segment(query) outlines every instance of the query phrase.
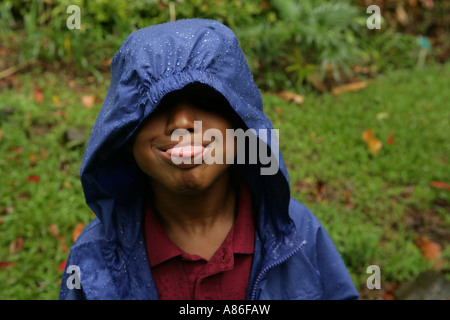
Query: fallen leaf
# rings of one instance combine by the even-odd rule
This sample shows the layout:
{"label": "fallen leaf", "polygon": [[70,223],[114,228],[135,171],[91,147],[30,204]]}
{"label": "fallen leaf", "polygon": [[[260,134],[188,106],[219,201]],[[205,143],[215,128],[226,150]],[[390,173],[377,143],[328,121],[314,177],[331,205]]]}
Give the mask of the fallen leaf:
{"label": "fallen leaf", "polygon": [[52,98],[53,105],[57,107],[61,107],[62,105],[61,100],[60,102],[60,97],[57,95],[53,95]]}
{"label": "fallen leaf", "polygon": [[411,195],[415,187],[414,185],[410,185],[406,187],[404,192],[403,193],[403,197],[406,199],[410,198]]}
{"label": "fallen leaf", "polygon": [[33,167],[37,165],[37,158],[36,153],[32,152],[29,154],[30,166]]}
{"label": "fallen leaf", "polygon": [[80,222],[75,226],[75,227],[72,233],[72,238],[74,243],[75,243],[78,237],[81,233],[84,228],[84,224]]}
{"label": "fallen leaf", "polygon": [[357,65],[353,67],[352,68],[355,73],[366,74],[370,74],[371,72],[371,68],[367,66],[361,66]]}
{"label": "fallen leaf", "polygon": [[13,212],[14,210],[14,208],[10,205],[8,206],[0,212],[0,214],[5,215],[7,215]]}
{"label": "fallen leaf", "polygon": [[364,142],[366,142],[370,152],[374,155],[375,155],[381,150],[382,146],[382,142],[376,138],[374,134],[372,129],[368,129],[363,132],[361,137]]}
{"label": "fallen leaf", "polygon": [[389,118],[389,116],[390,116],[388,112],[381,112],[376,115],[377,120],[381,120]]}
{"label": "fallen leaf", "polygon": [[434,8],[434,1],[432,0],[424,0],[422,3],[422,5],[426,8],[430,10]]}
{"label": "fallen leaf", "polygon": [[47,149],[45,148],[41,148],[40,151],[40,156],[41,160],[46,160],[47,156]]}
{"label": "fallen leaf", "polygon": [[430,186],[435,188],[439,188],[443,189],[448,190],[450,191],[450,184],[445,183],[440,181],[434,181],[430,183]]}
{"label": "fallen leaf", "polygon": [[23,246],[23,244],[24,240],[22,236],[19,236],[18,238],[10,243],[9,249],[9,253],[12,254],[16,252],[20,252],[22,250]]}
{"label": "fallen leaf", "polygon": [[345,206],[350,209],[354,207],[354,204],[351,199],[351,194],[350,190],[346,189],[344,194],[345,200]]}
{"label": "fallen leaf", "polygon": [[358,91],[364,88],[368,85],[368,81],[363,81],[365,82],[355,82],[339,86],[332,88],[332,94],[337,95],[345,92],[352,91]]}
{"label": "fallen leaf", "polygon": [[59,236],[59,230],[57,225],[56,224],[52,224],[48,227],[48,231],[55,237]]}
{"label": "fallen leaf", "polygon": [[277,114],[282,115],[283,113],[283,109],[280,107],[275,107],[274,110]]}
{"label": "fallen leaf", "polygon": [[23,148],[18,146],[14,147],[11,147],[7,150],[9,150],[15,153],[16,154],[21,154],[23,152]]}
{"label": "fallen leaf", "polygon": [[314,131],[310,133],[310,137],[314,142],[319,143],[323,141],[323,137],[318,137],[316,131],[315,133]]}
{"label": "fallen leaf", "polygon": [[386,300],[395,300],[395,296],[391,293],[386,292],[384,293],[383,294],[383,298]]}
{"label": "fallen leaf", "polygon": [[167,7],[167,5],[161,1],[159,1],[158,4],[158,9],[161,10],[165,10]]}
{"label": "fallen leaf", "polygon": [[316,182],[315,190],[313,191],[313,195],[317,201],[320,201],[325,199],[326,197],[326,184],[324,181],[317,179]]}
{"label": "fallen leaf", "polygon": [[0,269],[3,269],[9,267],[15,266],[16,263],[14,262],[0,262]]}
{"label": "fallen leaf", "polygon": [[327,88],[325,84],[319,75],[315,74],[308,74],[306,77],[308,81],[314,88],[320,92],[326,92],[327,90]]}
{"label": "fallen leaf", "polygon": [[86,96],[82,96],[81,99],[82,104],[86,107],[84,108],[91,109],[93,107],[95,100],[95,95],[84,95]]}
{"label": "fallen leaf", "polygon": [[69,39],[67,38],[65,38],[64,41],[64,47],[70,55],[71,47],[71,43]]}
{"label": "fallen leaf", "polygon": [[267,1],[264,1],[260,3],[260,7],[263,9],[265,9],[269,8],[270,5],[269,5]]}
{"label": "fallen leaf", "polygon": [[72,183],[71,185],[70,181],[66,180],[63,182],[64,187],[68,189],[71,189],[72,187]]}
{"label": "fallen leaf", "polygon": [[110,57],[110,58],[102,60],[101,63],[103,66],[108,67],[110,66],[112,61],[113,57]]}
{"label": "fallen leaf", "polygon": [[54,113],[55,116],[58,117],[67,118],[68,116],[68,112],[65,110],[55,110]]}
{"label": "fallen leaf", "polygon": [[396,8],[396,19],[400,24],[405,25],[407,24],[409,19],[408,20],[408,15],[403,7],[404,6],[398,5]]}
{"label": "fallen leaf", "polygon": [[36,86],[34,91],[34,95],[35,99],[39,104],[42,103],[43,99],[42,88],[41,88],[37,86]]}
{"label": "fallen leaf", "polygon": [[51,224],[48,228],[48,230],[57,240],[60,245],[61,245],[63,253],[64,252],[68,252],[68,248],[65,242],[63,237],[59,234],[59,230],[57,225],[55,224]]}
{"label": "fallen leaf", "polygon": [[395,292],[397,291],[400,285],[400,283],[388,283],[384,285],[384,291],[382,295],[383,299],[388,300],[395,300],[396,298]]}
{"label": "fallen leaf", "polygon": [[423,236],[416,239],[415,242],[424,257],[429,260],[433,261],[436,267],[441,267],[442,263],[443,262],[439,261],[440,255],[442,251],[442,248],[440,244],[433,241],[424,236]]}
{"label": "fallen leaf", "polygon": [[38,183],[40,182],[40,178],[38,176],[34,175],[29,175],[27,179],[27,181]]}
{"label": "fallen leaf", "polygon": [[297,104],[302,104],[304,101],[304,97],[296,93],[289,91],[282,91],[277,94],[281,99],[282,99],[289,102],[293,102]]}
{"label": "fallen leaf", "polygon": [[64,271],[65,269],[66,264],[66,260],[62,261],[64,262],[61,262],[58,268],[58,271]]}

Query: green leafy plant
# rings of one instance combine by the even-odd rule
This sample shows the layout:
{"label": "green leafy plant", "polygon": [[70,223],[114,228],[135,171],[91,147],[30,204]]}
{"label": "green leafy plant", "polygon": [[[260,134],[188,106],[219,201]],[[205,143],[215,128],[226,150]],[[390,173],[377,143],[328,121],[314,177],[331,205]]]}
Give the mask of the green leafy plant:
{"label": "green leafy plant", "polygon": [[296,87],[302,87],[304,81],[308,80],[310,82],[315,81],[313,76],[317,71],[317,66],[313,64],[306,62],[305,59],[298,48],[295,48],[292,55],[287,56],[287,61],[289,65],[284,69],[288,72],[295,73],[296,81]]}
{"label": "green leafy plant", "polygon": [[260,81],[263,87],[268,87],[273,90],[277,87],[293,86],[300,88],[306,83],[321,81],[331,72],[332,78],[336,81],[341,81],[341,73],[351,74],[351,66],[359,61],[361,53],[357,43],[358,38],[356,34],[361,27],[365,26],[365,22],[362,18],[358,8],[345,2],[314,1],[308,0],[299,2],[291,0],[283,1],[275,0],[271,2],[272,10],[267,16],[267,20],[261,21],[250,29],[239,30],[238,35],[243,39],[244,47],[249,52],[252,61],[258,61],[253,67],[257,80],[260,73],[267,74],[268,70],[275,68],[288,72],[283,80],[278,83],[264,79]]}
{"label": "green leafy plant", "polygon": [[419,48],[416,37],[411,35],[401,34],[390,29],[386,29],[378,32],[370,32],[366,31],[361,35],[358,42],[361,48],[361,64],[371,67],[371,72],[377,73],[399,68],[413,68],[417,63]]}
{"label": "green leafy plant", "polygon": [[342,68],[348,72],[350,71],[349,64],[356,61],[358,54],[355,45],[356,40],[355,33],[356,28],[362,26],[361,20],[357,9],[345,2],[305,1],[300,2],[288,1],[274,1],[274,6],[278,9],[281,19],[291,27],[293,45],[302,48],[311,62],[320,66],[321,75],[324,76],[327,70],[328,66],[332,67],[333,75],[336,80],[340,80],[339,68]]}

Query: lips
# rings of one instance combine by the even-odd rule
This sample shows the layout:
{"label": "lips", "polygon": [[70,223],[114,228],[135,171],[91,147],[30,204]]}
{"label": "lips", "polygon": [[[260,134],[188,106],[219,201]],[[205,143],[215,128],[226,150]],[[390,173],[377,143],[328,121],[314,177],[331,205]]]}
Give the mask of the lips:
{"label": "lips", "polygon": [[184,146],[175,146],[171,148],[169,148],[165,151],[169,156],[183,157],[183,158],[187,157],[191,158],[203,153],[205,147],[201,145],[186,145]]}
{"label": "lips", "polygon": [[205,152],[208,148],[210,144],[203,145],[193,144],[180,145],[179,143],[175,144],[171,144],[162,146],[158,148],[163,159],[171,164],[181,168],[190,168],[202,163]]}

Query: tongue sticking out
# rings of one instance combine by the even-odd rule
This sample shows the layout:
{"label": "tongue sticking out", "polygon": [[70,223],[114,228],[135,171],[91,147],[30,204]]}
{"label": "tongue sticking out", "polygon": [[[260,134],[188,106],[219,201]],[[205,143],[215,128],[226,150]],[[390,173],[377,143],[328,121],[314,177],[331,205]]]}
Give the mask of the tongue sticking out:
{"label": "tongue sticking out", "polygon": [[203,152],[204,148],[203,146],[188,145],[186,146],[180,147],[176,146],[167,150],[165,152],[171,156],[184,157],[193,157]]}

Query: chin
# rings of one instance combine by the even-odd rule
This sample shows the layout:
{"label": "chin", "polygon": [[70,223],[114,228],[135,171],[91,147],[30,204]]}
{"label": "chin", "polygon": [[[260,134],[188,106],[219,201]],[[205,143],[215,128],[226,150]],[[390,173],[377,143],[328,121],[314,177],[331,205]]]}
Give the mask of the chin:
{"label": "chin", "polygon": [[172,180],[173,191],[180,194],[189,195],[199,194],[206,191],[216,182],[218,182],[227,170],[228,166],[219,169],[218,167],[214,166],[213,167],[204,164],[187,170],[180,170],[176,175],[175,179]]}
{"label": "chin", "polygon": [[207,189],[208,184],[205,180],[204,178],[200,179],[191,174],[183,174],[175,183],[172,187],[172,190],[176,193],[187,195],[200,193]]}

